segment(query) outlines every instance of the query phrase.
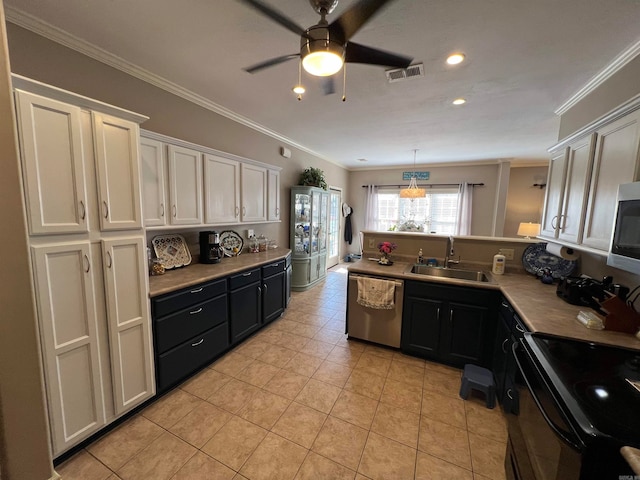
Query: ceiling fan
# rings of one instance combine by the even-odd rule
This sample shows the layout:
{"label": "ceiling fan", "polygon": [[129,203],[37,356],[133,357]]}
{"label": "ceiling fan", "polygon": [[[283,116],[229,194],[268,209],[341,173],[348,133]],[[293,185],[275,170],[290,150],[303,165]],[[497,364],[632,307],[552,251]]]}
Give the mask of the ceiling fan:
{"label": "ceiling fan", "polygon": [[[300,52],[276,57],[245,68],[248,73],[255,73],[295,58],[301,58],[303,67],[309,74],[322,77],[328,77],[338,72],[345,62],[378,65],[399,68],[407,68],[412,62],[412,58],[361,45],[350,41],[357,31],[379,10],[392,0],[359,0],[331,23],[327,22],[326,18],[338,4],[338,0],[309,0],[313,8],[321,17],[318,23],[306,29],[301,27],[281,13],[259,0],[239,0],[243,3],[257,10],[277,23],[300,36]],[[332,93],[332,86],[325,88],[325,93]]]}

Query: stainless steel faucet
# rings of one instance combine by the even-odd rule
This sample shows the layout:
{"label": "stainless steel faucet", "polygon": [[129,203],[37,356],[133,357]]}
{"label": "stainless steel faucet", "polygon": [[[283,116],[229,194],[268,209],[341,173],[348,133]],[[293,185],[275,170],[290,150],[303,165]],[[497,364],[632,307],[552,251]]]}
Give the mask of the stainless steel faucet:
{"label": "stainless steel faucet", "polygon": [[455,260],[451,258],[455,256],[454,243],[454,238],[450,235],[447,240],[445,257],[444,268],[448,268],[450,264],[459,264],[461,259]]}

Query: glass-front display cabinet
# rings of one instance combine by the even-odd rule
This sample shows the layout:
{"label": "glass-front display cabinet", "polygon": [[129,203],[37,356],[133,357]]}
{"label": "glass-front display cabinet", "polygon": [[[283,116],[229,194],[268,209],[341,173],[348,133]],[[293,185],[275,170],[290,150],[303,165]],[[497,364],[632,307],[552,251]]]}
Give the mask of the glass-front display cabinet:
{"label": "glass-front display cabinet", "polygon": [[328,211],[329,193],[321,188],[314,187],[296,186],[291,189],[290,243],[292,252],[292,277],[291,288],[298,291],[307,289],[325,277],[326,273],[327,245]]}

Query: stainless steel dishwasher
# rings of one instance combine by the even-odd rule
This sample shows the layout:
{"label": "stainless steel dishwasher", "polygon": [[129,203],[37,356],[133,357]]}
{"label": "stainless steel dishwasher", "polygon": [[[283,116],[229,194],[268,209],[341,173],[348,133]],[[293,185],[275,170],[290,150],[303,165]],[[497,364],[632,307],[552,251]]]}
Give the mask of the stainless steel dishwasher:
{"label": "stainless steel dishwasher", "polygon": [[[348,287],[347,322],[347,333],[349,337],[365,340],[384,345],[399,348],[400,344],[402,320],[404,282],[400,280],[359,274],[349,274]],[[375,309],[363,306],[357,303],[358,293],[358,277],[374,278],[395,281],[394,309]]]}

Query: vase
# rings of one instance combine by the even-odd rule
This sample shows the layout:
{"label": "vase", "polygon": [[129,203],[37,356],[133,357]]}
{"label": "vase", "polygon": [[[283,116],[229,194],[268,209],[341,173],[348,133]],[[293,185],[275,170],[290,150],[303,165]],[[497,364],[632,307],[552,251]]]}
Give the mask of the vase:
{"label": "vase", "polygon": [[390,254],[381,253],[381,257],[378,263],[382,265],[389,265],[393,263],[391,260],[391,258]]}

